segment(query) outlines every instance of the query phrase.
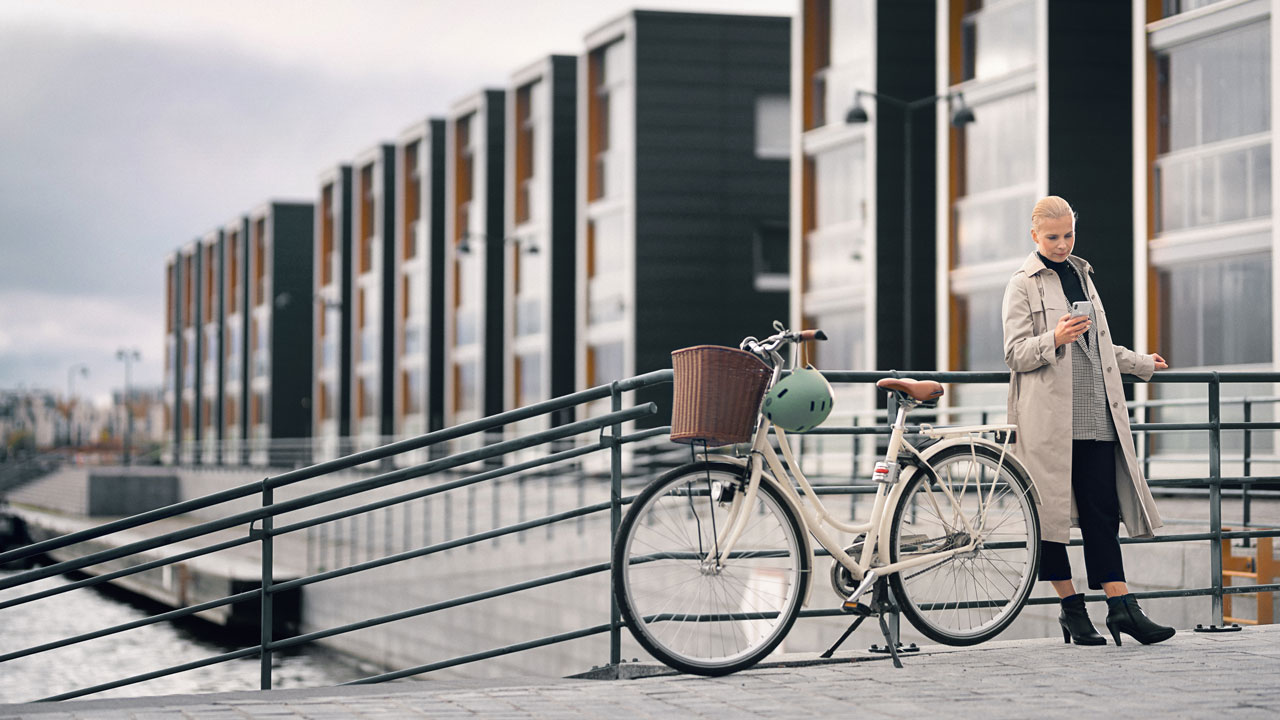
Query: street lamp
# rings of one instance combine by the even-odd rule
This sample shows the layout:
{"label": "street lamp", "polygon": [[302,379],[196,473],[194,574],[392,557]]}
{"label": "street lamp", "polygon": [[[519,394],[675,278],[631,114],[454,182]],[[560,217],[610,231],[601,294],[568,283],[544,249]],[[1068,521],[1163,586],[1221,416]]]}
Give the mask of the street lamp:
{"label": "street lamp", "polygon": [[88,378],[89,372],[89,367],[83,363],[76,363],[68,369],[67,417],[67,445],[78,444],[80,443],[73,443],[72,431],[74,404],[74,378],[78,374]]}
{"label": "street lamp", "polygon": [[122,463],[127,466],[131,464],[131,451],[133,424],[133,416],[130,399],[130,386],[131,366],[132,362],[140,361],[140,352],[135,348],[119,348],[116,354],[116,358],[123,361],[125,365],[125,380],[123,398],[126,415],[126,422]]}
{"label": "street lamp", "polygon": [[845,118],[846,124],[863,124],[869,122],[869,117],[861,102],[864,96],[875,99],[879,103],[886,103],[902,109],[904,128],[903,144],[904,170],[903,203],[904,207],[903,286],[903,313],[906,320],[906,331],[902,333],[903,341],[903,362],[908,365],[912,362],[913,343],[912,310],[912,249],[913,245],[912,212],[912,115],[915,110],[935,105],[939,100],[946,100],[951,110],[951,125],[960,129],[975,121],[975,115],[965,102],[961,92],[953,92],[933,95],[909,101],[883,94],[859,89],[855,89],[854,101]]}

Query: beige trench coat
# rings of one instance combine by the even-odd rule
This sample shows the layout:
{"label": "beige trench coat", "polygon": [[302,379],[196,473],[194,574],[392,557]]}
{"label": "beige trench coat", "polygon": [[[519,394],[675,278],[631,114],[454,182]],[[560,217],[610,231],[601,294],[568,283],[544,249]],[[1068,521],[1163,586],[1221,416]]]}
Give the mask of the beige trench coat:
{"label": "beige trench coat", "polygon": [[[1068,312],[1068,302],[1057,273],[1045,265],[1034,251],[1009,281],[1003,300],[1004,357],[1011,372],[1008,405],[1009,421],[1019,426],[1014,452],[1031,474],[1039,492],[1042,540],[1068,543],[1070,527],[1078,527],[1078,517],[1071,486],[1072,442],[1072,355],[1068,346],[1055,347],[1054,330],[1059,318]],[[1084,260],[1073,255],[1068,258],[1086,280],[1088,297],[1093,304],[1107,399],[1117,435],[1116,472],[1117,492],[1123,521],[1130,537],[1149,537],[1163,524],[1136,458],[1121,378],[1124,372],[1148,381],[1154,372],[1154,358],[1112,343],[1106,315],[1092,279],[1093,268]]]}

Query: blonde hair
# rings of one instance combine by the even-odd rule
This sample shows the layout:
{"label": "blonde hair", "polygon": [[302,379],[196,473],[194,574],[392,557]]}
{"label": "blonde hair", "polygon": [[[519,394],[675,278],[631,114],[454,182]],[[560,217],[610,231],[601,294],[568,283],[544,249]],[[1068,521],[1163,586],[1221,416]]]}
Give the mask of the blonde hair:
{"label": "blonde hair", "polygon": [[1038,201],[1032,210],[1032,222],[1031,227],[1034,232],[1044,220],[1055,219],[1067,216],[1071,216],[1073,223],[1077,220],[1077,215],[1066,200],[1058,196],[1047,196]]}

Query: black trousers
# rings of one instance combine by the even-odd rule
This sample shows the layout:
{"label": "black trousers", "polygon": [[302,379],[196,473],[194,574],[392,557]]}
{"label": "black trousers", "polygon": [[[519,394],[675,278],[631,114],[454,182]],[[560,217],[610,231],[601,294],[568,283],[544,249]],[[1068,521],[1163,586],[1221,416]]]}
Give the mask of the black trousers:
{"label": "black trousers", "polygon": [[[1121,550],[1118,538],[1120,512],[1116,486],[1115,458],[1116,442],[1106,441],[1074,440],[1072,444],[1072,489],[1075,500],[1083,542],[1088,584],[1091,589],[1101,589],[1103,582],[1125,581]],[[1047,581],[1071,579],[1072,575],[1065,544],[1042,540],[1039,579]]]}

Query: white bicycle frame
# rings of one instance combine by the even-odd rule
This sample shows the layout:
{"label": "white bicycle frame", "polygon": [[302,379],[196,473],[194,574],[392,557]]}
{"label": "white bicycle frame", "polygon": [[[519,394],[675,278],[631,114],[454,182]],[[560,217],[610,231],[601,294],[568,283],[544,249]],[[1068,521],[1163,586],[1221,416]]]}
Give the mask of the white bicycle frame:
{"label": "white bicycle frame", "polygon": [[[887,560],[890,556],[888,545],[891,522],[911,474],[878,483],[870,519],[863,523],[848,523],[834,518],[821,502],[796,461],[784,431],[761,414],[748,460],[735,459],[749,470],[750,478],[743,492],[737,494],[729,509],[727,520],[705,562],[712,565],[728,557],[746,525],[761,482],[768,482],[778,489],[797,512],[803,531],[815,539],[861,584],[853,598],[869,589],[871,579],[941,560],[975,550],[981,542],[986,522],[986,510],[992,499],[997,484],[993,482],[987,496],[980,504],[976,529],[964,514],[953,514],[952,520],[962,527],[971,541],[964,546],[920,554],[898,562],[874,564],[877,559]],[[942,428],[922,427],[921,434],[938,439],[967,437],[974,458],[978,444],[1000,448],[1000,469],[1008,456],[1008,441],[1017,425],[993,424]],[[934,472],[924,455],[904,439],[907,408],[899,405],[884,461],[893,473],[898,466],[899,455],[905,448],[922,467]],[[832,531],[866,535],[859,558],[850,557]],[[1005,432],[1005,442],[998,444],[977,437],[986,432]],[[953,508],[959,505],[949,483],[940,483],[939,487]],[[927,484],[923,490],[940,518],[945,517]],[[767,437],[772,427],[783,457],[779,458]],[[774,383],[780,375],[781,357],[772,350],[775,362]],[[970,478],[967,474],[958,493],[961,497],[969,490]],[[803,498],[792,483],[782,481],[789,473],[798,481]],[[973,478],[975,490],[979,492],[978,480]],[[769,466],[770,474],[764,474],[764,465]]]}

